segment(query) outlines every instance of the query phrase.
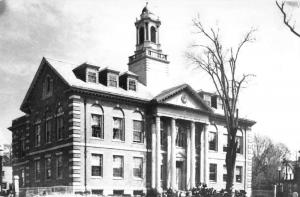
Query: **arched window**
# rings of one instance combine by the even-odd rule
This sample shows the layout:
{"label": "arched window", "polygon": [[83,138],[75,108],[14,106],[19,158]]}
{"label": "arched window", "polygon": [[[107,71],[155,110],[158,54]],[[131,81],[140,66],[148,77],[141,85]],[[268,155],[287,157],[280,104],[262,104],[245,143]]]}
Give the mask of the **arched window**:
{"label": "arched window", "polygon": [[145,38],[144,37],[144,27],[140,27],[139,30],[139,44],[145,43],[144,42]]}
{"label": "arched window", "polygon": [[156,28],[152,26],[150,30],[151,32],[151,42],[157,43],[156,42]]}
{"label": "arched window", "polygon": [[124,115],[123,111],[119,108],[115,108],[113,111],[113,139],[116,140],[125,141],[125,137],[124,124]]}
{"label": "arched window", "polygon": [[56,125],[57,136],[57,140],[58,140],[62,139],[63,135],[62,137],[63,133],[64,125],[63,110],[62,106],[60,106],[57,110]]}
{"label": "arched window", "polygon": [[144,142],[144,129],[143,118],[141,113],[136,111],[136,112],[133,113],[133,142],[142,143]]}
{"label": "arched window", "polygon": [[104,131],[103,118],[103,114],[104,114],[102,109],[101,106],[97,105],[92,105],[91,108],[91,121],[92,137],[94,137],[104,139]]}

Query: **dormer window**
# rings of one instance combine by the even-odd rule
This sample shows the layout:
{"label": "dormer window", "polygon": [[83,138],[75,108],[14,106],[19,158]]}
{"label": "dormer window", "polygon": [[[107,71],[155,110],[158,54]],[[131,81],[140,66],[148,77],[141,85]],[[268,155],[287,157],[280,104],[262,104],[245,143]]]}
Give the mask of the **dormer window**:
{"label": "dormer window", "polygon": [[88,71],[87,74],[87,81],[93,83],[97,83],[97,73],[94,71]]}
{"label": "dormer window", "polygon": [[218,100],[218,96],[216,95],[212,96],[211,97],[211,107],[212,107],[216,109],[217,109]]}
{"label": "dormer window", "polygon": [[118,85],[118,78],[116,74],[110,74],[112,73],[108,74],[108,86],[115,87],[119,86]]}
{"label": "dormer window", "polygon": [[136,91],[136,80],[132,79],[128,79],[128,90]]}

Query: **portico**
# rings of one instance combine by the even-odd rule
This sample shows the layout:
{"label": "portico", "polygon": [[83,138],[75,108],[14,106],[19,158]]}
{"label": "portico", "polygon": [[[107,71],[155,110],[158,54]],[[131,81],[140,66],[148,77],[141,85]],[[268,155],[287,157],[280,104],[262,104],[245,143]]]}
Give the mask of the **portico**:
{"label": "portico", "polygon": [[[206,160],[208,148],[205,138],[207,138],[207,130],[208,120],[207,116],[203,115],[198,110],[198,112],[191,110],[184,110],[174,106],[174,109],[166,108],[160,106],[156,108],[156,113],[153,118],[152,125],[152,188],[154,188],[161,192],[163,189],[172,188],[176,190],[181,190],[190,189],[196,186],[196,176],[199,176],[198,180],[205,183],[207,180],[206,170],[199,170],[202,169],[208,169]],[[200,164],[198,172],[196,175],[196,158]],[[162,170],[166,170],[166,176],[162,178]]]}

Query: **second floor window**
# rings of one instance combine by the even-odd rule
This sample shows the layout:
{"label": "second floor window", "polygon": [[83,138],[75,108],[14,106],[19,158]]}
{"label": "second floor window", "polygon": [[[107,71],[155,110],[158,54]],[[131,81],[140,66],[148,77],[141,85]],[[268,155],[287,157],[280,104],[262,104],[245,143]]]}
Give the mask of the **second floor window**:
{"label": "second floor window", "polygon": [[45,128],[46,126],[45,139],[46,144],[47,143],[51,142],[51,138],[52,124],[52,119],[47,119],[46,121]]}
{"label": "second floor window", "polygon": [[218,151],[217,150],[217,133],[215,132],[209,132],[208,135],[209,149],[210,150]]}
{"label": "second floor window", "polygon": [[59,115],[56,120],[57,122],[56,121],[57,131],[57,137],[58,141],[60,139],[62,139],[62,137],[64,126],[64,122],[63,115]]}
{"label": "second floor window", "polygon": [[41,128],[40,124],[35,124],[34,126],[35,140],[35,146],[40,146],[41,140],[41,135],[40,131],[41,133]]}
{"label": "second floor window", "polygon": [[124,135],[123,124],[124,120],[123,118],[115,117],[113,119],[113,139],[118,140],[124,141],[125,136]]}
{"label": "second floor window", "polygon": [[34,161],[35,175],[35,180],[39,180],[40,178],[40,171],[41,173],[40,168],[40,160],[36,160]]}
{"label": "second floor window", "polygon": [[20,157],[24,157],[25,155],[25,149],[26,147],[25,142],[25,138],[23,135],[20,140]]}
{"label": "second floor window", "polygon": [[118,156],[114,155],[113,158],[113,177],[123,177],[123,156]]}
{"label": "second floor window", "polygon": [[92,137],[95,137],[103,139],[104,138],[103,127],[102,115],[96,114],[92,114]]}
{"label": "second floor window", "polygon": [[51,177],[51,158],[49,157],[50,158],[46,158],[45,161],[45,177],[46,179],[50,179]]}
{"label": "second floor window", "polygon": [[143,143],[144,136],[143,133],[143,126],[142,121],[137,120],[133,120],[133,140],[134,142]]}
{"label": "second floor window", "polygon": [[103,168],[103,156],[100,154],[92,154],[92,158],[91,162],[92,170],[91,168],[92,172],[92,176],[102,176]]}
{"label": "second floor window", "polygon": [[228,144],[227,142],[228,138],[227,140],[228,136],[227,134],[223,134],[223,152],[227,152],[227,144]]}
{"label": "second floor window", "polygon": [[243,154],[243,137],[241,136],[236,136],[237,148],[237,153],[242,154]]}

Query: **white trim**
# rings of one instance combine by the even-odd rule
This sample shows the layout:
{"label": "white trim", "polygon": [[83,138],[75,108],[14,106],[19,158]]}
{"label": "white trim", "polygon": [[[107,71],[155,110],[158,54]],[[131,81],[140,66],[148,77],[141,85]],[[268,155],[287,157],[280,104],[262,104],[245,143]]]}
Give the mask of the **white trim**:
{"label": "white trim", "polygon": [[[151,152],[151,150],[147,150],[146,148],[138,148],[124,147],[123,145],[119,146],[110,145],[98,144],[87,143],[86,146],[89,147],[101,148],[112,149],[120,150],[131,151],[149,152]],[[82,143],[78,143],[76,142],[72,144],[79,146],[83,146],[86,144]]]}
{"label": "white trim", "polygon": [[69,96],[69,99],[80,99],[82,98],[78,95],[73,95]]}
{"label": "white trim", "polygon": [[80,178],[80,174],[70,174],[69,177],[70,177],[73,178],[71,177],[76,177]]}
{"label": "white trim", "polygon": [[72,138],[72,137],[76,138],[80,138],[82,136],[79,134],[70,134],[69,137]]}
{"label": "white trim", "polygon": [[76,150],[72,149],[74,150],[69,150],[69,153],[79,153],[80,154],[81,153],[80,150]]}
{"label": "white trim", "polygon": [[82,158],[70,158],[69,161],[79,161],[80,163],[81,159]]}
{"label": "white trim", "polygon": [[70,126],[68,130],[81,130],[81,126]]}

